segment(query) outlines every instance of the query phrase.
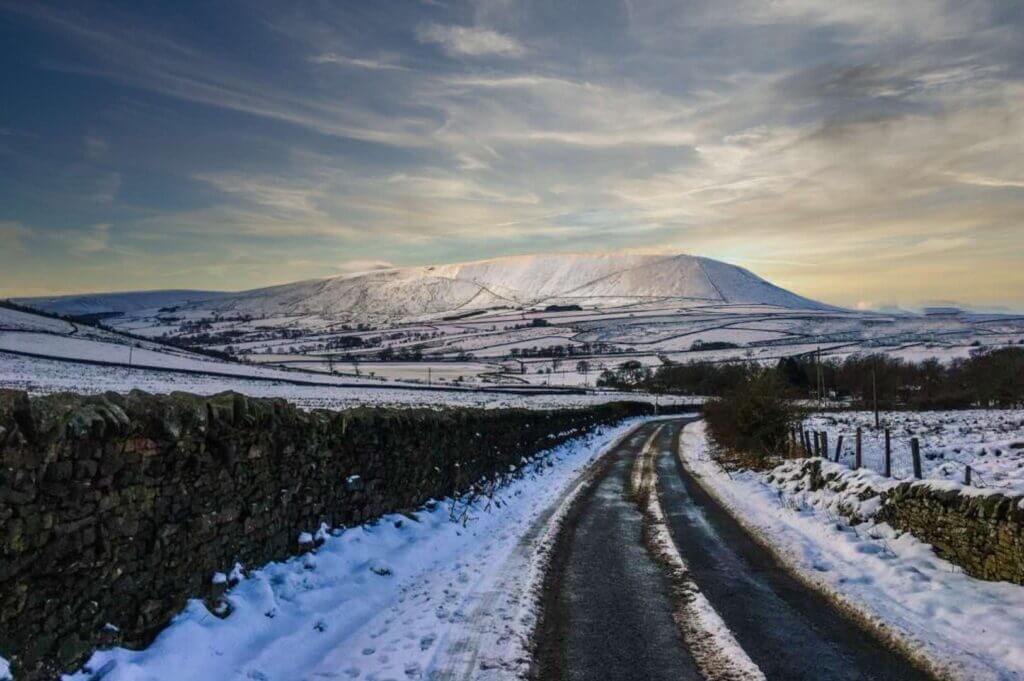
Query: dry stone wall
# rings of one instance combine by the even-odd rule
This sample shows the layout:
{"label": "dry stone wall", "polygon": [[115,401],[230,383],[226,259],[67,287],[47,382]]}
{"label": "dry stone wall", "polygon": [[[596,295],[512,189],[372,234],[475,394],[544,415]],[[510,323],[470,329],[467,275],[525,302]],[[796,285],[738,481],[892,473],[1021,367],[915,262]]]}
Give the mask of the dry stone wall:
{"label": "dry stone wall", "polygon": [[831,499],[830,508],[846,518],[852,525],[867,521],[885,522],[901,532],[908,532],[921,541],[931,545],[940,556],[963,569],[965,573],[980,579],[1024,584],[1024,495],[1006,495],[993,490],[965,487],[948,481],[926,480],[895,481],[878,477],[858,477],[856,472],[817,458],[804,458],[784,463],[769,473],[765,480],[781,491],[826,491]]}
{"label": "dry stone wall", "polygon": [[192,597],[211,597],[211,576],[238,563],[253,567],[298,551],[298,536],[325,523],[331,526],[358,524],[386,513],[414,509],[429,499],[446,497],[587,429],[651,411],[649,404],[615,403],[584,409],[549,410],[413,409],[358,408],[341,412],[301,411],[282,400],[249,399],[230,393],[207,398],[184,394],[154,396],[139,392],[91,397],[64,395],[30,398],[22,392],[0,391],[0,654],[11,661],[18,679],[45,679],[79,665],[98,644],[144,644]]}
{"label": "dry stone wall", "polygon": [[983,579],[1024,584],[1024,510],[1021,506],[1024,496],[1016,495],[966,493],[959,489],[945,489],[923,482],[904,482],[885,493],[878,520],[887,522],[898,530],[909,532],[922,541],[932,545],[941,556],[964,569],[967,574]]}

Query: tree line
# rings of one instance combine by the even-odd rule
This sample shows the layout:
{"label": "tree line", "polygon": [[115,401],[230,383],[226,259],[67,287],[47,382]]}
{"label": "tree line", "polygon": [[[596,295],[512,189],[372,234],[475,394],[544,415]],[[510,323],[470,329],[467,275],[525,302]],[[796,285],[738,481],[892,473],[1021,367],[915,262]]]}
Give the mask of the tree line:
{"label": "tree line", "polygon": [[[978,407],[1011,408],[1024,406],[1024,348],[1007,347],[974,351],[971,356],[944,363],[936,359],[914,362],[881,354],[857,354],[842,358],[818,359],[814,354],[784,358],[768,369],[778,380],[773,382],[790,397],[800,399],[826,398],[843,401],[856,408],[871,408],[876,400],[880,409],[956,409]],[[766,370],[762,364],[746,361],[720,363],[698,362],[681,364],[668,363],[653,369],[634,360],[602,373],[597,385],[611,388],[686,395],[721,396],[749,382],[751,377]]]}

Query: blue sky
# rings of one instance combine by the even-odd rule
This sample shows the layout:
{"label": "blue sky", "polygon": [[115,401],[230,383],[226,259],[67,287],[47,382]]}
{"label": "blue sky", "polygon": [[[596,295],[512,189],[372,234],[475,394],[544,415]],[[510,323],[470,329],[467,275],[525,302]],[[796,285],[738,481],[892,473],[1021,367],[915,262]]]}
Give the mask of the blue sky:
{"label": "blue sky", "polygon": [[1024,307],[1024,16],[1019,2],[922,0],[841,2],[793,0],[450,2],[0,2],[0,178],[0,296],[177,287],[241,289],[390,264],[420,264],[535,252],[613,250],[697,253],[738,263],[801,293],[845,305],[911,304],[939,300]]}

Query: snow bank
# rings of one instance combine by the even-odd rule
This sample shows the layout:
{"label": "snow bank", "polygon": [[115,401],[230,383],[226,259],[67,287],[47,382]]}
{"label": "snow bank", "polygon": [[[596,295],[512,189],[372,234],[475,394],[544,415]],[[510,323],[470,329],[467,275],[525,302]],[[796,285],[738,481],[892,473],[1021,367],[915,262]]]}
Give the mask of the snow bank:
{"label": "snow bank", "polygon": [[[1011,679],[1024,677],[1024,588],[1006,583],[980,581],[966,576],[952,564],[936,557],[931,547],[906,534],[898,535],[889,525],[869,523],[851,524],[837,512],[836,504],[843,502],[825,489],[812,492],[800,485],[786,486],[785,475],[774,474],[775,484],[768,483],[766,474],[747,472],[727,474],[710,458],[703,422],[686,426],[678,455],[703,486],[804,582],[832,597],[837,603],[943,675],[963,679]],[[863,483],[874,483],[869,472],[858,473]]]}

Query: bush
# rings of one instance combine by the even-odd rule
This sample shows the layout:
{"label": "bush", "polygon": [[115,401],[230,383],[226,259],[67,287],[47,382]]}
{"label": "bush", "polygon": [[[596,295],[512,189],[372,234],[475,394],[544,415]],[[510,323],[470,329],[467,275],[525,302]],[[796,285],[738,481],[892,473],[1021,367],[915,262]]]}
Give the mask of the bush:
{"label": "bush", "polygon": [[721,396],[705,403],[704,414],[709,433],[717,446],[717,457],[725,463],[740,467],[764,468],[775,459],[787,453],[790,432],[800,420],[800,411],[787,395],[787,387],[775,370],[765,369],[750,374],[741,382]]}

